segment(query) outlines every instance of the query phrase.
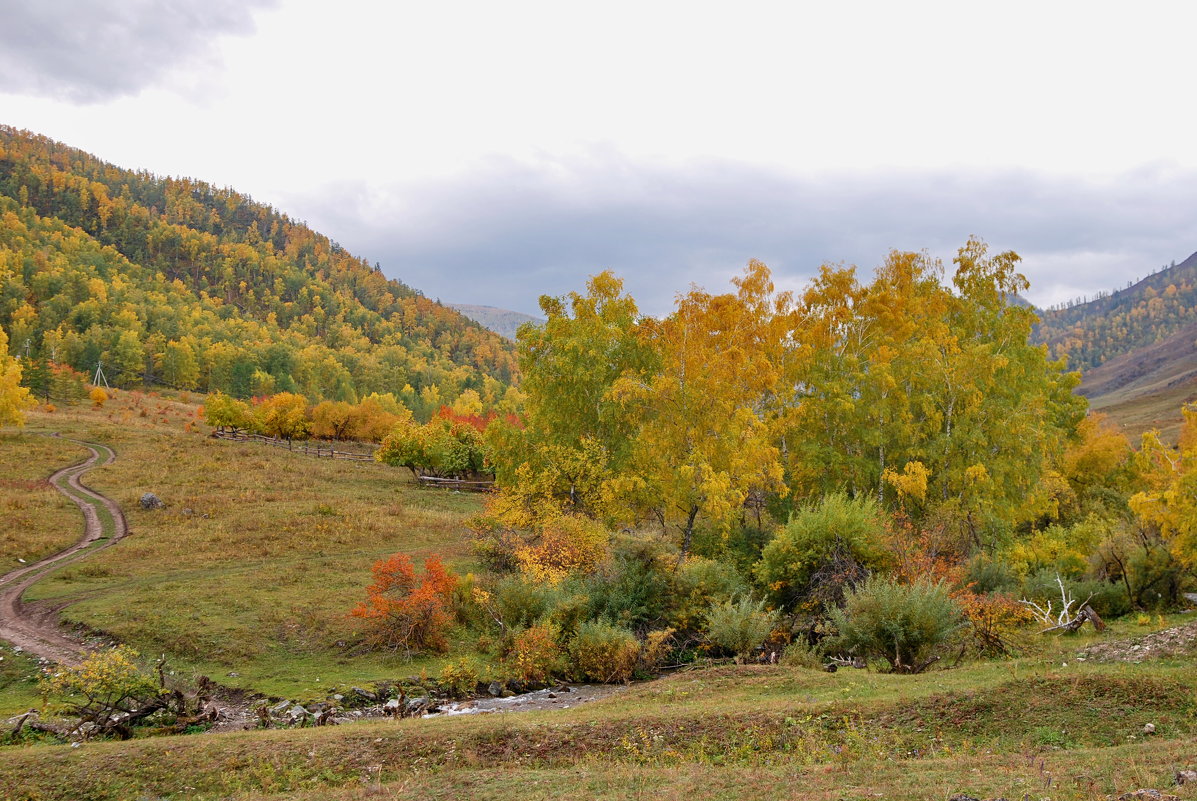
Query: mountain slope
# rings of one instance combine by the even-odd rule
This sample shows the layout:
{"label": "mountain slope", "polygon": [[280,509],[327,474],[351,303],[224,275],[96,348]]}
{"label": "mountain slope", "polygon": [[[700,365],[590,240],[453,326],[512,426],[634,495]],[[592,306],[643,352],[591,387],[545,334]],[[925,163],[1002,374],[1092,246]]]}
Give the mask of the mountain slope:
{"label": "mountain slope", "polygon": [[1180,407],[1197,399],[1197,252],[1179,264],[1156,273],[1122,290],[1100,296],[1093,301],[1064,308],[1039,311],[1041,321],[1035,332],[1036,339],[1049,345],[1054,355],[1068,358],[1070,368],[1082,370],[1083,380],[1078,392],[1088,398],[1092,409],[1109,414],[1133,436],[1158,428],[1166,441],[1175,442],[1181,423]]}
{"label": "mountain slope", "polygon": [[1167,442],[1176,442],[1182,419],[1179,411],[1182,405],[1197,400],[1197,323],[1191,323],[1166,339],[1119,356],[1084,374],[1084,380],[1078,391],[1090,399],[1091,409],[1107,413],[1120,422],[1129,434],[1136,435],[1152,429],[1159,429]]}
{"label": "mountain slope", "polygon": [[1181,263],[1151,275],[1125,289],[1103,295],[1092,301],[1064,308],[1039,311],[1041,321],[1034,334],[1037,340],[1049,345],[1054,355],[1067,357],[1072,369],[1088,370],[1126,353],[1162,341],[1190,323],[1197,322],[1197,252]]}
{"label": "mountain slope", "polygon": [[490,330],[513,341],[519,328],[524,323],[542,324],[545,319],[518,312],[485,305],[457,304],[445,304]]}
{"label": "mountain slope", "polygon": [[398,281],[385,279],[379,268],[349,254],[336,243],[279,212],[234,191],[190,179],[165,178],[119,168],[47,138],[0,125],[0,323],[9,331],[14,352],[54,359],[91,373],[101,360],[127,385],[159,381],[189,389],[222,390],[240,396],[295,389],[311,397],[349,399],[372,392],[392,392],[419,413],[475,388],[486,398],[500,397],[516,373],[514,351],[510,343]]}

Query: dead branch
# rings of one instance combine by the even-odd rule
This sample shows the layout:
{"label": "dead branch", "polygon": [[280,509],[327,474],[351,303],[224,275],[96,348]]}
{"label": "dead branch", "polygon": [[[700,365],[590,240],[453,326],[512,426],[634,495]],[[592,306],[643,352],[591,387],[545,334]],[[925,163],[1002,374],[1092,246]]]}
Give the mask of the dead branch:
{"label": "dead branch", "polygon": [[1054,631],[1075,632],[1087,621],[1091,622],[1097,630],[1104,630],[1105,624],[1089,605],[1092,595],[1078,605],[1067,589],[1057,572],[1056,580],[1060,590],[1060,598],[1061,606],[1058,611],[1054,611],[1052,599],[1047,599],[1046,609],[1033,601],[1024,598],[1018,602],[1030,609],[1042,624],[1048,626],[1040,632],[1045,634]]}

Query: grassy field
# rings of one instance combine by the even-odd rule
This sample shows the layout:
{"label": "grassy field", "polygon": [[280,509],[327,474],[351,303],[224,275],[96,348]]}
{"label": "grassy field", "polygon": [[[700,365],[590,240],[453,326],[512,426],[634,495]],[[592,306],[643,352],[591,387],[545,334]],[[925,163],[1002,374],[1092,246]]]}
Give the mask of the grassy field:
{"label": "grassy field", "polygon": [[[88,473],[83,482],[117,501],[126,512],[130,534],[125,541],[37,584],[25,597],[66,602],[65,619],[108,634],[149,654],[166,653],[174,670],[206,674],[227,685],[296,698],[325,697],[328,686],[438,671],[442,660],[434,657],[408,662],[395,656],[350,654],[355,628],[347,613],[363,597],[373,561],[402,550],[418,559],[435,552],[459,568],[468,557],[463,520],[480,506],[476,496],[419,490],[404,471],[378,464],[320,460],[256,444],[213,440],[201,435],[192,404],[121,391],[100,410],[81,407],[31,415],[26,432],[5,434],[4,458],[24,462],[29,482],[86,455],[82,448],[38,435],[42,429],[108,445],[118,453],[116,462]],[[49,488],[38,491],[39,505],[31,504],[22,481],[0,487],[0,504],[25,504],[23,531],[66,530],[68,534],[44,545],[36,553],[53,551],[78,537],[82,523],[76,507]],[[144,492],[154,492],[168,505],[163,510],[143,511],[137,502]],[[14,708],[0,691],[0,712]]]}

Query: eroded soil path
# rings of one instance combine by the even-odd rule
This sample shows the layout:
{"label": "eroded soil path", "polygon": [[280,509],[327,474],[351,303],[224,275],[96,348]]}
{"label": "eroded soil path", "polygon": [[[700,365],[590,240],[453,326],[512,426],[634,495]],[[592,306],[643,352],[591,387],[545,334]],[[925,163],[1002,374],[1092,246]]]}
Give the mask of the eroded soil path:
{"label": "eroded soil path", "polygon": [[116,455],[111,448],[97,443],[70,440],[87,448],[92,454],[82,462],[60,469],[49,478],[51,484],[75,503],[83,513],[84,527],[82,538],[69,548],[0,576],[0,637],[34,655],[66,665],[77,665],[88,650],[86,646],[66,636],[58,622],[59,605],[23,602],[22,596],[28,588],[51,572],[114,544],[127,534],[127,525],[119,506],[115,502],[81,483],[81,475],[94,468],[112,462]]}

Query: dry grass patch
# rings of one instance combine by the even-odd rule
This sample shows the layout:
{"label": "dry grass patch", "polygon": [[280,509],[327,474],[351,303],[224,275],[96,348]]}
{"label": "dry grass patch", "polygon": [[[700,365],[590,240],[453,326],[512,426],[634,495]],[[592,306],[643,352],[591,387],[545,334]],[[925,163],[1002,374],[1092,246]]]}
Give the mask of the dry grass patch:
{"label": "dry grass patch", "polygon": [[[439,670],[439,658],[408,664],[390,655],[352,656],[356,627],[346,614],[363,596],[373,562],[402,550],[418,560],[434,552],[460,567],[469,555],[463,519],[480,508],[478,497],[418,489],[403,471],[383,465],[322,460],[265,446],[208,439],[193,424],[197,407],[121,392],[101,409],[74,408],[35,418],[30,424],[62,430],[66,435],[103,442],[117,451],[117,461],[90,473],[85,482],[117,501],[125,509],[131,535],[119,545],[37,583],[27,597],[67,601],[64,618],[112,635],[148,654],[166,653],[177,670],[204,672],[224,682],[281,695],[316,697],[338,680],[360,682]],[[155,492],[167,505],[163,510],[145,511],[137,503],[144,492]]]}

